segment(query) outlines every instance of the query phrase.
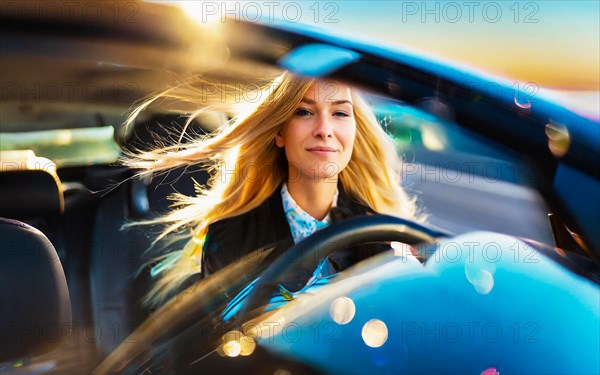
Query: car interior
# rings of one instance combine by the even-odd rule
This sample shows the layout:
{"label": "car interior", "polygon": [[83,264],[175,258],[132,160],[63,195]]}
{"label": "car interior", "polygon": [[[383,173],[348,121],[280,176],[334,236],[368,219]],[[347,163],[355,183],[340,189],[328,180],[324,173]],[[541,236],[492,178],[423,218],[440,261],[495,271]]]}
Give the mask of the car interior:
{"label": "car interior", "polygon": [[[244,55],[244,48],[223,64],[225,46],[207,37],[208,32],[193,24],[171,27],[183,19],[174,11],[159,12],[149,3],[140,16],[143,22],[115,27],[109,22],[91,26],[79,20],[34,19],[23,13],[1,14],[2,59],[0,66],[3,77],[17,77],[4,83],[1,103],[0,236],[1,240],[0,301],[2,319],[8,322],[0,338],[0,369],[16,370],[28,361],[44,366],[58,358],[90,370],[125,340],[155,310],[140,303],[152,284],[149,268],[154,241],[161,228],[129,224],[166,213],[170,206],[169,196],[174,193],[194,195],[194,181],[205,185],[210,175],[196,166],[177,169],[146,180],[118,163],[119,149],[140,150],[156,147],[158,139],[177,139],[187,118],[158,104],[129,129],[121,128],[128,110],[144,96],[167,87],[186,72],[205,74],[215,80],[248,81],[279,69],[263,63],[273,59],[267,45],[261,55]],[[403,182],[428,216],[428,225],[455,234],[486,229],[525,238],[548,246],[565,248],[586,267],[587,277],[600,281],[596,255],[568,231],[549,199],[537,190],[540,164],[458,125],[465,119],[452,113],[460,109],[428,94],[412,102],[379,96],[362,85],[381,123],[396,141],[405,162]],[[209,120],[195,122],[185,130],[187,135],[208,134],[215,126]],[[82,82],[100,93],[90,101],[83,86],[74,88],[74,96],[65,95],[69,82]],[[190,45],[206,55],[206,59],[189,59]],[[54,86],[61,87],[62,98],[52,101],[49,93]],[[107,135],[84,133],[94,129]],[[171,60],[157,68],[156,61]],[[60,365],[53,364],[53,371],[60,372]],[[186,32],[200,36],[191,39]]]}

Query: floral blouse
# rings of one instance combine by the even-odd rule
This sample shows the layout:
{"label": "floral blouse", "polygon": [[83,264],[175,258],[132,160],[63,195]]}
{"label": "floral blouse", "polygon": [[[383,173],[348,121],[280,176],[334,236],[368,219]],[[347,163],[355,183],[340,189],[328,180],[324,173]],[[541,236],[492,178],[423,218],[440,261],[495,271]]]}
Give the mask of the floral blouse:
{"label": "floral blouse", "polygon": [[[294,242],[296,244],[316,231],[329,225],[331,221],[329,213],[322,221],[316,219],[302,209],[295,201],[288,191],[287,184],[284,183],[281,190],[281,195],[286,218],[290,227]],[[340,192],[336,191],[330,209],[336,207],[339,193]]]}

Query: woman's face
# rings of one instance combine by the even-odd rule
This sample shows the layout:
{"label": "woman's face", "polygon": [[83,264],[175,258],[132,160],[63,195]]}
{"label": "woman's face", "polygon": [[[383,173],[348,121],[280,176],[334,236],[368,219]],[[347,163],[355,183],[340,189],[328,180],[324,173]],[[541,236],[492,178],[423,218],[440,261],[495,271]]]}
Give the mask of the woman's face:
{"label": "woman's face", "polygon": [[315,181],[330,179],[334,180],[337,176],[348,164],[352,154],[356,130],[356,126],[351,95],[348,87],[338,83],[317,81],[309,88],[293,115],[276,137],[276,145],[285,149],[285,153],[289,164],[289,179],[309,178]]}

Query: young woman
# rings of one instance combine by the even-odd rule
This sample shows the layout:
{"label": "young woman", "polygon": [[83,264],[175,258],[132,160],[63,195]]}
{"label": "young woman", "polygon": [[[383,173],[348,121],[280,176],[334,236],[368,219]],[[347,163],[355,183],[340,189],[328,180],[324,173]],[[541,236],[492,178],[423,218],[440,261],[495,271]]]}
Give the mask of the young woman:
{"label": "young woman", "polygon": [[[206,187],[199,186],[195,197],[176,196],[177,204],[170,215],[150,222],[168,224],[161,237],[191,229],[191,236],[185,247],[166,256],[153,269],[159,278],[149,298],[156,302],[163,299],[191,275],[201,272],[208,276],[256,249],[267,246],[289,247],[328,224],[359,214],[382,213],[415,220],[416,211],[414,200],[410,199],[400,185],[401,163],[392,142],[382,129],[368,105],[354,89],[338,83],[308,79],[284,73],[273,80],[250,111],[233,119],[215,132],[183,145],[178,145],[130,156],[126,161],[130,166],[143,169],[142,173],[150,174],[183,165],[198,164],[207,167],[211,175]],[[221,97],[225,90],[187,85],[172,89],[144,103],[132,113],[129,123],[156,98],[184,100],[198,106],[189,121],[207,108],[230,111],[231,103]],[[369,255],[346,255],[337,258],[329,257],[326,266],[334,273]]]}

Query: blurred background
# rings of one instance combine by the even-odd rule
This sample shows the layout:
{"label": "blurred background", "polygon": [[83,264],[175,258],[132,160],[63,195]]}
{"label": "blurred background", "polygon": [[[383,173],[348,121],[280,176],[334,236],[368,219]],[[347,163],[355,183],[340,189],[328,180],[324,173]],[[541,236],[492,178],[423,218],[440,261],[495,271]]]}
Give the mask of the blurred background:
{"label": "blurred background", "polygon": [[200,23],[212,27],[217,27],[224,16],[241,20],[271,22],[278,19],[291,24],[301,23],[331,30],[367,42],[376,40],[378,45],[387,45],[450,61],[471,70],[477,70],[509,80],[516,86],[528,84],[532,94],[543,92],[558,99],[580,113],[596,119],[600,117],[600,2],[593,0],[545,1],[394,1],[234,1],[222,2],[185,0],[180,2],[166,1],[160,2],[181,6]]}

